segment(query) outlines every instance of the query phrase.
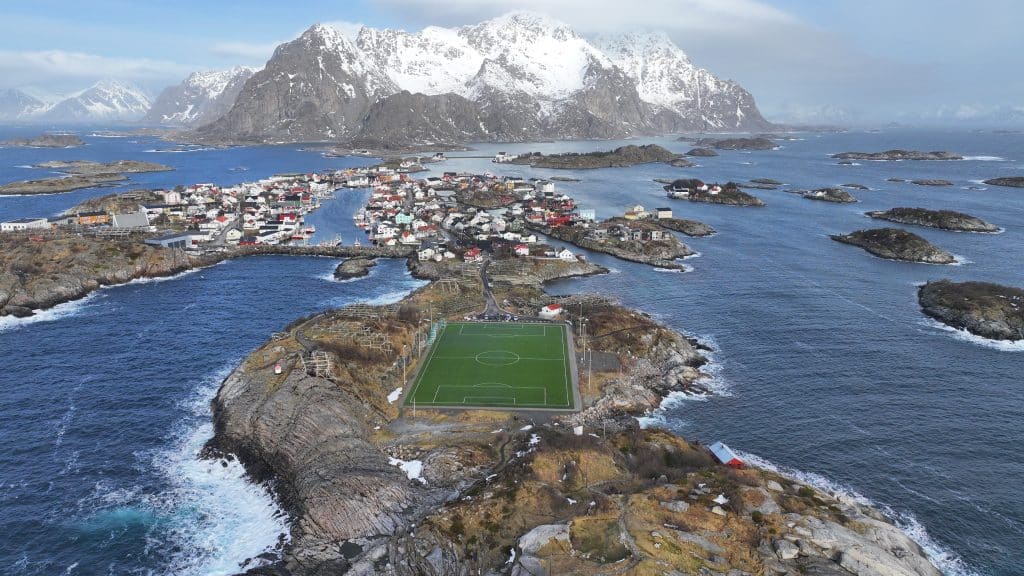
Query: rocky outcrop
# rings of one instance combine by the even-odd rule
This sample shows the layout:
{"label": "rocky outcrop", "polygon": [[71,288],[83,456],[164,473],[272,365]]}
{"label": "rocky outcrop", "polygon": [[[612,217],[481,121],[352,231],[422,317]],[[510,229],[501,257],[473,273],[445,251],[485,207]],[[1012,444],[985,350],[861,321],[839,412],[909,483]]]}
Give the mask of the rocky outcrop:
{"label": "rocky outcrop", "polygon": [[694,145],[700,147],[708,147],[720,150],[775,150],[778,146],[776,143],[766,138],[758,137],[752,138],[738,138],[716,139],[707,138],[695,140]]}
{"label": "rocky outcrop", "polygon": [[923,186],[934,186],[939,187],[952,186],[953,182],[943,179],[916,179],[911,181],[911,183],[916,185]]}
{"label": "rocky outcrop", "polygon": [[1024,177],[1020,176],[1015,176],[1013,177],[1002,177],[985,180],[984,183],[990,185],[1007,187],[1024,188]]}
{"label": "rocky outcrop", "polygon": [[437,500],[424,486],[411,482],[400,469],[389,464],[388,456],[368,440],[373,428],[364,403],[330,380],[309,376],[292,359],[285,378],[276,378],[270,370],[241,365],[224,381],[213,403],[215,434],[206,454],[232,454],[238,456],[256,481],[273,479],[277,495],[295,519],[291,532],[292,539],[285,567],[290,574],[323,574],[343,572],[348,566],[342,545],[350,540],[391,534],[404,525],[411,510],[430,505]]}
{"label": "rocky outcrop", "polygon": [[78,161],[51,161],[35,165],[34,168],[56,170],[67,172],[68,176],[15,182],[0,185],[0,194],[23,195],[62,193],[80,189],[109,185],[126,180],[124,174],[166,171],[174,170],[171,167],[155,163],[129,160],[124,160],[106,163],[80,160]]}
{"label": "rocky outcrop", "polygon": [[934,264],[952,264],[957,261],[953,255],[933,245],[923,238],[914,234],[901,229],[888,228],[863,230],[844,235],[835,235],[829,236],[835,241],[860,247],[872,254],[882,258],[901,261]]}
{"label": "rocky outcrop", "polygon": [[72,134],[44,134],[31,138],[16,139],[0,142],[0,146],[13,147],[52,148],[69,148],[82,146],[86,143],[79,136]]}
{"label": "rocky outcrop", "polygon": [[965,282],[957,283],[947,280],[926,283],[918,289],[918,300],[925,314],[945,324],[985,338],[1000,340],[1024,340],[1024,290],[985,282]]}
{"label": "rocky outcrop", "polygon": [[[720,191],[692,189],[687,196],[680,198],[693,202],[728,205],[733,206],[746,206],[761,207],[765,206],[764,201],[757,197],[742,191],[736,184],[730,183],[722,187]],[[671,195],[672,185],[664,187]],[[669,196],[675,198],[677,196]]]}
{"label": "rocky outcrop", "polygon": [[933,210],[922,208],[897,207],[884,211],[875,211],[867,212],[866,215],[872,218],[890,221],[895,223],[935,228],[954,231],[992,233],[1000,231],[998,227],[979,218],[959,212],[948,210]]}
{"label": "rocky outcrop", "polygon": [[30,316],[36,310],[49,308],[58,304],[81,298],[103,286],[125,283],[135,279],[168,276],[190,269],[205,262],[185,255],[182,251],[154,248],[133,240],[106,240],[68,235],[34,237],[24,233],[6,233],[0,236],[0,315]]}
{"label": "rocky outcrop", "polygon": [[[695,254],[690,248],[681,242],[673,235],[665,233],[657,240],[649,239],[645,240],[623,239],[610,232],[606,238],[599,239],[592,236],[590,229],[577,226],[568,226],[550,227],[527,224],[527,226],[551,237],[591,251],[605,253],[624,260],[642,263],[661,268],[682,270],[684,266],[675,260]],[[628,226],[633,229],[649,231],[653,229],[660,232],[660,228],[657,224],[638,221],[627,221],[623,219],[611,219],[599,225],[603,230],[616,226]]]}
{"label": "rocky outcrop", "polygon": [[712,235],[716,232],[712,227],[699,221],[673,218],[660,218],[654,221],[654,223],[666,229],[679,232],[692,237],[703,237]]}
{"label": "rocky outcrop", "polygon": [[370,269],[376,265],[376,261],[371,258],[354,258],[346,260],[337,266],[332,276],[337,280],[341,280],[364,277],[370,273]]}
{"label": "rocky outcrop", "polygon": [[697,157],[714,157],[720,155],[716,151],[710,148],[702,147],[695,147],[685,153],[686,156]]}
{"label": "rocky outcrop", "polygon": [[895,149],[891,150],[878,152],[845,152],[831,155],[832,158],[844,160],[900,161],[905,160],[925,161],[926,160],[962,160],[964,157],[958,154],[946,151],[933,151],[929,152]]}
{"label": "rocky outcrop", "polygon": [[853,203],[857,202],[857,198],[847,191],[840,188],[823,188],[810,191],[805,191],[800,194],[802,198],[818,201],[838,203]]}
{"label": "rocky outcrop", "polygon": [[570,153],[547,155],[539,153],[525,154],[514,159],[512,163],[541,168],[568,169],[592,169],[614,167],[627,167],[640,164],[653,163],[669,163],[680,158],[678,155],[658,145],[652,144],[638,146],[634,145],[623,146],[610,151],[583,153]]}

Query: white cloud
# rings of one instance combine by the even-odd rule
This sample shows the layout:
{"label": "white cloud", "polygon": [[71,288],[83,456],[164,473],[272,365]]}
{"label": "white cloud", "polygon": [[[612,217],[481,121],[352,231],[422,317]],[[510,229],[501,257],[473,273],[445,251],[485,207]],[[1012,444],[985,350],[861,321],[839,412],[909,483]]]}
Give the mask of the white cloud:
{"label": "white cloud", "polygon": [[59,50],[33,51],[20,51],[0,50],[0,86],[11,87],[42,85],[63,89],[80,87],[84,84],[107,78],[126,80],[151,85],[155,83],[180,80],[195,67],[169,61],[140,58],[109,57],[92,54]]}
{"label": "white cloud", "polygon": [[269,59],[275,49],[281,42],[252,43],[236,41],[214,43],[210,48],[210,52],[218,57],[241,59],[248,63],[262,63]]}

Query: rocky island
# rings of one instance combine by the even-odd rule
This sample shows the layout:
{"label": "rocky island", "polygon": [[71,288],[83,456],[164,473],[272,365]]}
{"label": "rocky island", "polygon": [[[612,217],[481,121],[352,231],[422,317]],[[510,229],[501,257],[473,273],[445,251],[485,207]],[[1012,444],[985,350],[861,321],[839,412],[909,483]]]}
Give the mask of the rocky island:
{"label": "rocky island", "polygon": [[947,280],[929,282],[918,289],[918,301],[925,314],[947,325],[988,339],[1019,341],[1024,339],[1024,290],[985,282],[964,282],[958,283]]}
{"label": "rocky island", "polygon": [[934,264],[952,264],[957,261],[953,255],[935,246],[923,238],[914,234],[901,229],[889,228],[862,230],[844,235],[835,235],[829,236],[835,241],[860,247],[873,255],[887,259],[901,261]]}
{"label": "rocky island", "polygon": [[952,186],[953,182],[943,179],[916,179],[911,181],[911,183],[916,185],[923,186],[932,186],[939,187]]}
{"label": "rocky island", "polygon": [[990,185],[1008,187],[1024,188],[1024,176],[1015,176],[1011,177],[1003,177],[984,180],[984,183]]}
{"label": "rocky island", "polygon": [[[719,150],[774,150],[779,146],[770,139],[761,137],[754,137],[752,138],[731,138],[721,139],[705,138],[699,139],[693,142],[694,146],[705,148],[713,148]],[[683,141],[689,141],[689,138],[682,138]]]}
{"label": "rocky island", "polygon": [[[609,254],[624,260],[642,263],[665,269],[684,269],[683,265],[675,261],[696,253],[651,219],[639,220],[627,220],[623,218],[611,218],[590,228],[581,226],[557,226],[553,227],[529,225],[530,227],[546,235],[588,250]],[[698,232],[702,231],[699,227],[680,224],[680,227],[685,227]]]}
{"label": "rocky island", "polygon": [[705,147],[696,147],[685,153],[686,156],[697,157],[715,157],[720,155],[713,149]]}
{"label": "rocky island", "polygon": [[958,154],[946,151],[929,151],[931,152],[896,149],[879,152],[846,152],[830,155],[831,158],[843,160],[897,161],[909,160],[914,161],[941,160],[962,160],[964,157]]}
{"label": "rocky island", "polygon": [[738,206],[750,206],[761,207],[766,205],[761,199],[742,191],[738,184],[731,182],[721,185],[707,185],[698,180],[690,179],[679,179],[663,187],[669,198],[697,202]]}
{"label": "rocky island", "polygon": [[832,187],[800,192],[801,197],[810,200],[837,203],[855,203],[859,200],[849,192],[840,188]]}
{"label": "rocky island", "polygon": [[0,194],[17,195],[50,194],[68,192],[80,189],[111,185],[126,180],[125,174],[168,171],[173,170],[171,167],[155,163],[130,160],[124,160],[107,163],[80,160],[78,161],[52,161],[34,165],[33,168],[56,170],[67,172],[67,176],[15,182],[0,185]]}
{"label": "rocky island", "polygon": [[[399,406],[404,380],[398,349],[412,347],[426,310],[440,311],[442,317],[459,318],[467,300],[483,308],[482,281],[463,276],[454,294],[432,283],[392,306],[342,308],[297,321],[250,355],[223,383],[213,402],[215,434],[203,454],[209,458],[239,458],[254,479],[273,481],[280,502],[291,517],[291,535],[276,564],[252,569],[249,576],[336,574],[406,576],[421,574],[601,574],[628,569],[628,573],[731,574],[801,573],[837,575],[886,573],[913,576],[939,576],[921,548],[872,509],[837,500],[797,481],[757,468],[737,470],[718,464],[706,447],[659,429],[639,429],[634,416],[656,407],[671,389],[700,394],[704,348],[642,314],[595,295],[551,297],[535,286],[508,285],[494,278],[495,299],[507,303],[509,313],[525,315],[550,302],[586,317],[594,356],[602,358],[582,396],[582,410],[566,414],[500,410],[434,410]],[[388,352],[362,348],[347,336],[361,325],[386,336],[394,345]],[[316,369],[308,358],[333,359]]]}
{"label": "rocky island", "polygon": [[593,169],[613,167],[627,167],[640,164],[655,163],[672,163],[682,157],[658,145],[649,144],[640,146],[632,145],[623,146],[610,151],[605,151],[585,153],[568,153],[547,155],[537,152],[525,154],[517,157],[510,162],[525,165],[540,168],[563,169]]}
{"label": "rocky island", "polygon": [[0,142],[0,146],[13,147],[42,148],[70,148],[82,146],[86,143],[79,136],[72,134],[43,134],[37,137],[16,139]]}
{"label": "rocky island", "polygon": [[998,227],[979,218],[959,212],[948,210],[933,210],[922,208],[899,207],[883,211],[875,211],[867,212],[866,215],[872,218],[890,221],[895,223],[935,228],[952,231],[994,233],[1000,231]]}
{"label": "rocky island", "polygon": [[339,264],[334,271],[333,276],[336,280],[344,280],[363,277],[369,275],[370,271],[376,264],[375,258],[350,258]]}

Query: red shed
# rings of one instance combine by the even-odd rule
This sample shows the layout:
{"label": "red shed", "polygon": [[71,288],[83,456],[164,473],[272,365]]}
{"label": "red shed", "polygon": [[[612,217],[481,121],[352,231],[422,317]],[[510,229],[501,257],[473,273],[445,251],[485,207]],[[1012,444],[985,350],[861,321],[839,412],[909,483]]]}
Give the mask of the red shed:
{"label": "red shed", "polygon": [[710,449],[715,458],[721,463],[732,468],[744,468],[744,463],[728,446],[721,442],[716,442],[710,446]]}

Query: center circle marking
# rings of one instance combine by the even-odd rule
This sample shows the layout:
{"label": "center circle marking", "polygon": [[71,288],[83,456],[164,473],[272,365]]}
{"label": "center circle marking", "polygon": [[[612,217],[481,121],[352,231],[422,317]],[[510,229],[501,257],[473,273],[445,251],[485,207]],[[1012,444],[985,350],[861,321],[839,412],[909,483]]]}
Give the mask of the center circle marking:
{"label": "center circle marking", "polygon": [[481,352],[475,356],[475,360],[480,364],[494,366],[502,366],[515,364],[520,361],[520,356],[514,352],[498,350]]}

